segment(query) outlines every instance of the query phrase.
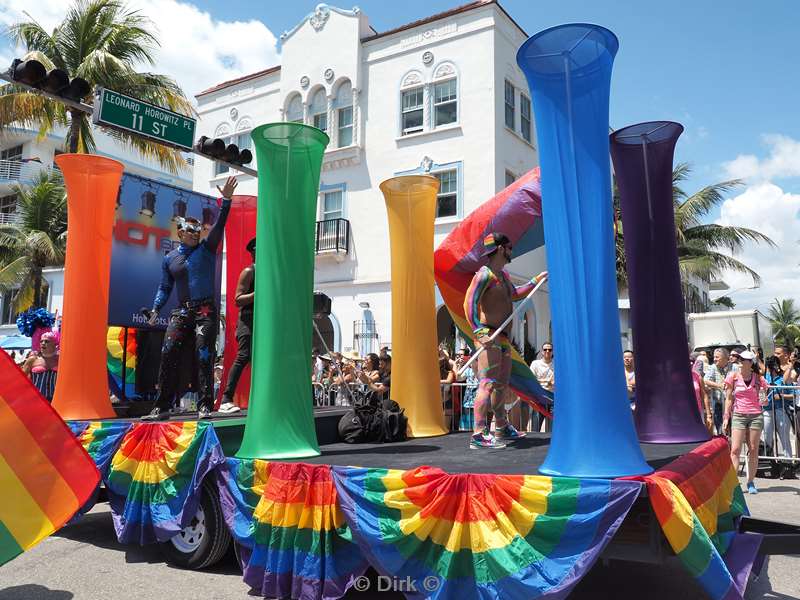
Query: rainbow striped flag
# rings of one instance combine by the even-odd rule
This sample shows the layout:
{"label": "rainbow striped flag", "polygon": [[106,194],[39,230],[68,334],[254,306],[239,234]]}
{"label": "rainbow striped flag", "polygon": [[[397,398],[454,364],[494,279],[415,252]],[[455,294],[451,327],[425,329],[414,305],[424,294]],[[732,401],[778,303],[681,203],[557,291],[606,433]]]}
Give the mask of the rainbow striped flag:
{"label": "rainbow striped flag", "polygon": [[61,418],[5,352],[0,351],[0,565],[4,564],[59,529],[74,515],[93,493],[100,476],[94,464]]}
{"label": "rainbow striped flag", "polygon": [[253,460],[244,460],[233,458],[227,458],[224,468],[217,470],[221,504],[226,523],[234,538],[239,544],[252,549],[254,542],[255,525],[253,519],[254,512],[264,492],[269,473],[267,461],[257,459]]}
{"label": "rainbow striped flag", "polygon": [[113,457],[119,448],[124,437],[133,426],[131,422],[111,421],[72,421],[68,423],[80,443],[94,461],[103,479],[106,477]]}
{"label": "rainbow striped flag", "polygon": [[[475,341],[472,328],[467,321],[464,309],[464,301],[473,276],[489,260],[483,256],[485,237],[493,231],[506,234],[513,244],[513,257],[526,254],[544,244],[541,198],[540,176],[538,167],[526,174],[479,207],[459,223],[448,235],[434,252],[434,274],[437,287],[454,322],[466,340],[474,347]],[[538,411],[549,416],[548,405],[554,394],[543,389],[520,354],[513,348],[510,385],[514,392]]]}
{"label": "rainbow striped flag", "polygon": [[309,599],[339,599],[367,568],[366,560],[357,545],[352,542],[343,514],[337,503],[337,495],[329,465],[253,461],[252,465],[240,464],[250,461],[241,461],[232,472],[247,494],[256,489],[261,494],[252,514],[252,537],[241,549],[245,582],[256,592],[266,597],[285,597]]}
{"label": "rainbow striped flag", "polygon": [[563,598],[589,569],[615,533],[642,489],[639,482],[479,474],[449,474],[437,468],[421,467],[411,471],[336,467],[332,468],[340,502],[354,539],[379,573],[412,583],[417,593],[412,597],[473,599],[484,598]]}
{"label": "rainbow striped flag", "polygon": [[[109,382],[112,392],[121,398],[124,385],[125,397],[129,398],[137,395],[135,389],[135,375],[137,359],[137,344],[136,329],[128,328],[127,341],[124,327],[113,326],[108,328],[107,335],[107,368],[109,375]],[[123,356],[126,360],[123,366]]]}
{"label": "rainbow striped flag", "polygon": [[213,427],[208,422],[185,422],[181,423],[136,423],[127,433],[112,460],[106,481],[117,537],[121,543],[148,543],[167,541],[188,525],[196,513],[200,498],[203,478],[211,471],[224,463],[225,457]]}
{"label": "rainbow striped flag", "polygon": [[651,503],[664,534],[680,561],[693,577],[697,579],[712,599],[743,598],[748,578],[760,545],[761,536],[736,533],[736,522],[740,516],[749,514],[737,476],[730,459],[729,443],[723,438],[715,438],[649,476],[644,477]]}

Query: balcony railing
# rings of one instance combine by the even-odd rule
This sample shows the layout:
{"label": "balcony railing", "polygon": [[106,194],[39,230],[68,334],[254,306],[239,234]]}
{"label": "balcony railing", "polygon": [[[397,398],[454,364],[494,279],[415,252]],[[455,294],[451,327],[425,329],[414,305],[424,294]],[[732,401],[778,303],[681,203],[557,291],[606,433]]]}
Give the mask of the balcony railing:
{"label": "balcony railing", "polygon": [[338,218],[316,222],[315,249],[315,254],[327,253],[346,254],[349,252],[350,240],[350,222],[346,219]]}
{"label": "balcony railing", "polygon": [[0,215],[0,225],[7,225],[19,223],[21,220],[21,215],[16,212],[2,212]]}
{"label": "balcony railing", "polygon": [[35,176],[42,171],[50,171],[60,174],[60,171],[43,165],[37,162],[23,162],[18,160],[8,159],[2,159],[0,162],[0,183],[13,183],[28,184],[34,181]]}

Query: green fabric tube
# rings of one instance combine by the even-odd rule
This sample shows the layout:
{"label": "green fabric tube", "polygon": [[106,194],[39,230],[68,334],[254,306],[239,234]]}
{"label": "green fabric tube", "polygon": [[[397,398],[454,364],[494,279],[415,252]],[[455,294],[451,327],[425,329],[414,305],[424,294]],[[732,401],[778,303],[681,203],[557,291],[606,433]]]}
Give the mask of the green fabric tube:
{"label": "green fabric tube", "polygon": [[295,123],[273,123],[257,127],[252,132],[259,174],[258,191],[256,264],[251,389],[244,435],[237,457],[270,459],[311,457],[320,454],[314,424],[310,375],[314,257],[314,233],[320,173],[324,151],[329,141],[328,135],[315,128]]}

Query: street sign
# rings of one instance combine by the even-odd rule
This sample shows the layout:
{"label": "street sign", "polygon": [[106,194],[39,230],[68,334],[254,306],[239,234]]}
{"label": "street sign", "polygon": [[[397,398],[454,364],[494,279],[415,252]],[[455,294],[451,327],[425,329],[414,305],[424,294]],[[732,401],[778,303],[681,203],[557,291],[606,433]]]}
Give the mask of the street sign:
{"label": "street sign", "polygon": [[97,96],[92,117],[93,123],[122,130],[157,141],[162,144],[183,150],[192,151],[196,123],[195,119],[183,115],[104,88],[97,88]]}

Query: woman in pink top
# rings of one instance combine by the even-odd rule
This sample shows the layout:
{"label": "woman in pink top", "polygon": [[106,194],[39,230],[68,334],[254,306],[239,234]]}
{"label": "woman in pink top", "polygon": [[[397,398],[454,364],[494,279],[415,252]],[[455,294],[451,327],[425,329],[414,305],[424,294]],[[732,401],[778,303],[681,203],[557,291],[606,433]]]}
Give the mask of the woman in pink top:
{"label": "woman in pink top", "polygon": [[727,431],[728,424],[732,422],[731,457],[734,467],[738,469],[741,446],[744,441],[748,447],[748,474],[747,491],[755,495],[758,491],[753,481],[757,470],[759,441],[764,425],[762,404],[766,404],[767,381],[759,374],[754,354],[749,351],[740,352],[741,367],[738,372],[730,372],[724,382],[726,397],[723,425],[723,431]]}

